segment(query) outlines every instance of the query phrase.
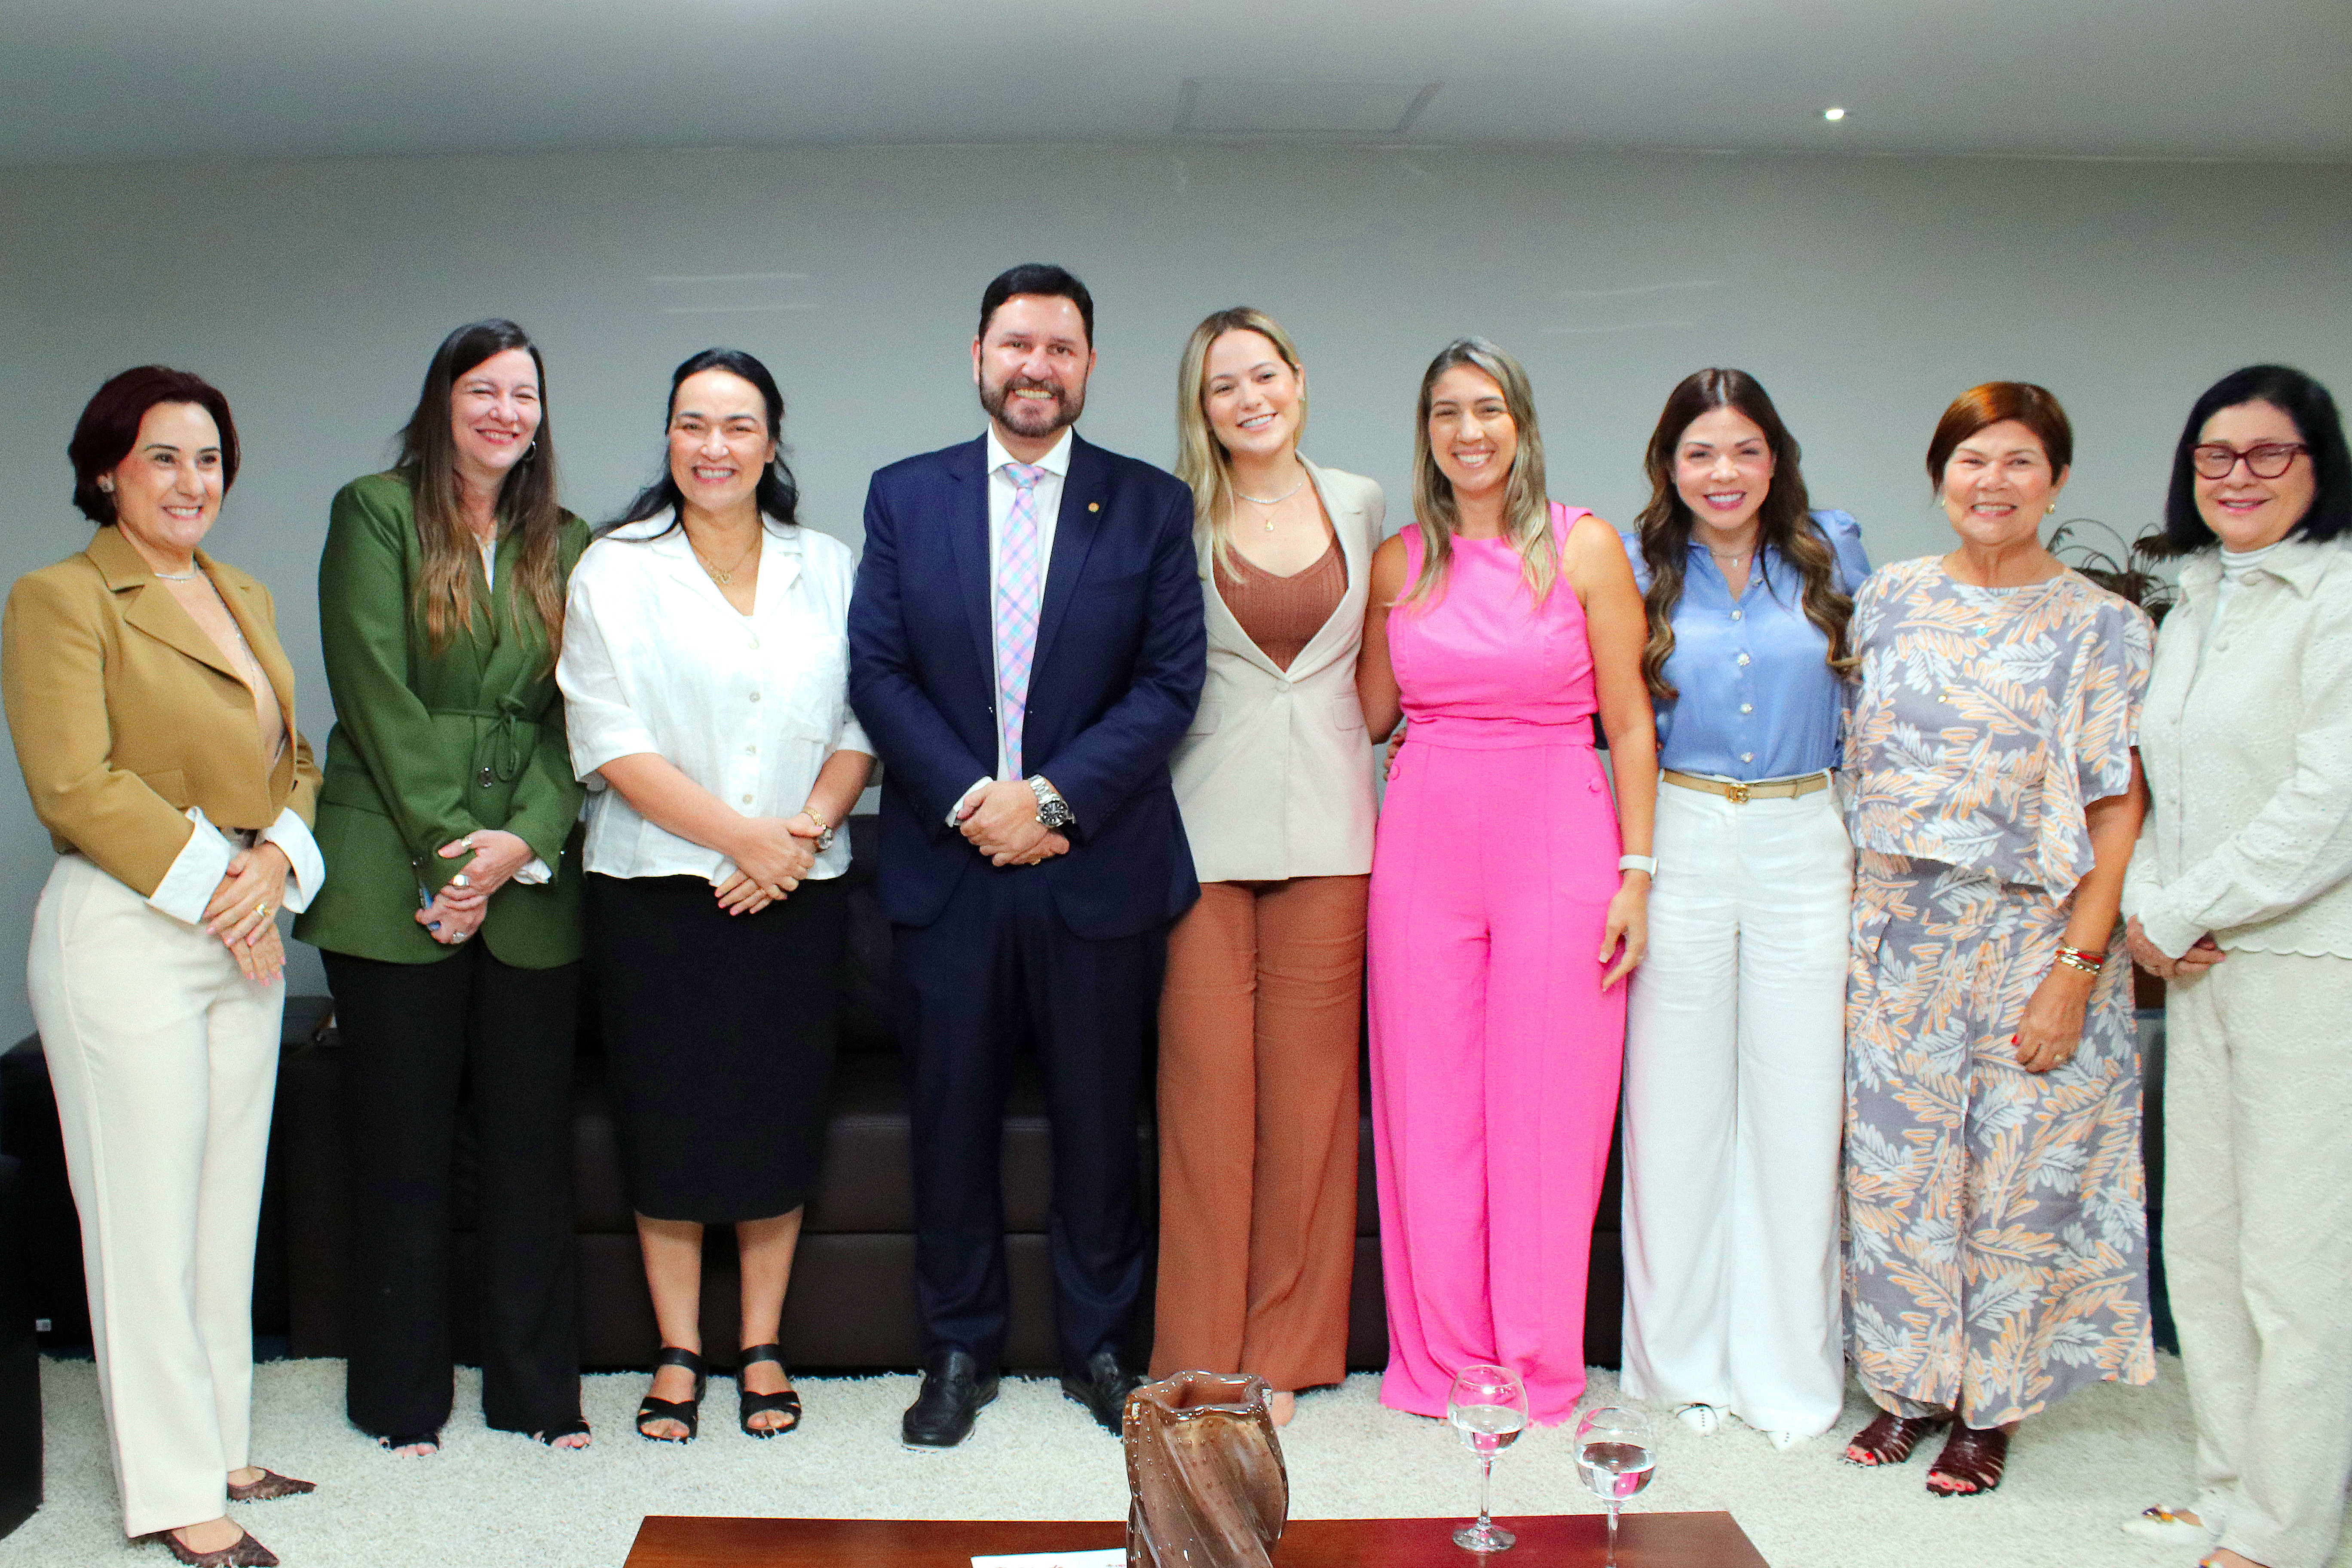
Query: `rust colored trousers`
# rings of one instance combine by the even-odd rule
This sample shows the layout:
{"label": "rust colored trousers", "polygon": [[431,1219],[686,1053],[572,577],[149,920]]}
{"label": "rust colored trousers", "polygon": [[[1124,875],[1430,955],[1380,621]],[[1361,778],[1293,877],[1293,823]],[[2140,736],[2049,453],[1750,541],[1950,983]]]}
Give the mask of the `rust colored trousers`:
{"label": "rust colored trousers", "polygon": [[1257,1373],[1276,1391],[1333,1384],[1344,1376],[1357,1203],[1360,1025],[1366,933],[1367,876],[1203,883],[1200,901],[1171,931],[1160,1013],[1159,1077],[1160,1233],[1152,1377],[1187,1370]]}

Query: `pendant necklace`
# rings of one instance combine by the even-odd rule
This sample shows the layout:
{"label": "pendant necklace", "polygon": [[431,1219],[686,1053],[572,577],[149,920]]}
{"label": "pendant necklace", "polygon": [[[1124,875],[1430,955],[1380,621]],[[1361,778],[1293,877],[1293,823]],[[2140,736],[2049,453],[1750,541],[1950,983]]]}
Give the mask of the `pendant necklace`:
{"label": "pendant necklace", "polygon": [[[1279,506],[1298,493],[1307,481],[1304,474],[1291,489],[1274,498],[1261,498],[1250,495],[1235,487],[1233,493],[1239,499],[1258,506],[1270,509]],[[1263,519],[1265,531],[1270,533],[1275,530],[1275,515],[1270,510]]]}
{"label": "pendant necklace", "polygon": [[689,535],[688,542],[699,563],[715,583],[723,588],[730,584],[733,576],[761,544],[761,536],[755,532],[754,538],[730,566],[723,571],[713,566],[698,546],[694,545]]}

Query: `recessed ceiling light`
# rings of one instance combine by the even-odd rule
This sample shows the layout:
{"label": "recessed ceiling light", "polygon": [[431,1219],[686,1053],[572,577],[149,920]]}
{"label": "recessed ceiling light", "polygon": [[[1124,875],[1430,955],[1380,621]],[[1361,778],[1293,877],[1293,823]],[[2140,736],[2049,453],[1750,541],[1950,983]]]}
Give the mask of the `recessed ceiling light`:
{"label": "recessed ceiling light", "polygon": [[1822,116],[1826,121],[1841,121],[1847,116],[1844,108],[1832,106],[1825,109],[1822,112]]}

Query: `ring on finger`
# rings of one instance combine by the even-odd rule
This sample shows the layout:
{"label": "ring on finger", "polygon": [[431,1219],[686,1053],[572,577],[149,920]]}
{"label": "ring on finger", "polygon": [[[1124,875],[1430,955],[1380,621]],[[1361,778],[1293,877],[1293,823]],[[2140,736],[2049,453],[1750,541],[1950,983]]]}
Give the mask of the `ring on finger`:
{"label": "ring on finger", "polygon": [[253,913],[265,921],[269,917],[270,910],[268,900],[264,900],[257,903]]}

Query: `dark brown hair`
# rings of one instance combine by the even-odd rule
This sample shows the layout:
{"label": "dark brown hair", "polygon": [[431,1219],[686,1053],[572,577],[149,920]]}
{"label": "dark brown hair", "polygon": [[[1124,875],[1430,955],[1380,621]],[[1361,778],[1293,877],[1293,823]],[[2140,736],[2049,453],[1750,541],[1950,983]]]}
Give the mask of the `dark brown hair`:
{"label": "dark brown hair", "polygon": [[2071,467],[2073,437],[2070,421],[2055,396],[2039,384],[2018,382],[1990,382],[1972,387],[1957,397],[1940,417],[1928,449],[1926,465],[1933,493],[1940,493],[1944,471],[1958,445],[1988,426],[2006,421],[2023,423],[2038,438],[2055,476]]}
{"label": "dark brown hair", "polygon": [[[523,330],[510,321],[494,319],[460,327],[443,340],[428,366],[416,407],[401,433],[394,470],[410,487],[424,563],[412,590],[415,608],[425,620],[429,647],[436,657],[445,653],[460,627],[472,626],[476,608],[471,588],[480,554],[462,513],[452,419],[452,395],[456,380],[498,353],[516,348],[529,353],[540,375],[540,422],[530,447],[506,474],[495,506],[500,532],[520,531],[524,544],[516,570],[503,585],[519,629],[528,637],[534,618],[544,635],[547,661],[551,668],[561,645],[564,599],[562,542],[563,515],[557,502],[556,467],[542,358]],[[520,588],[529,595],[536,616],[521,615]]]}
{"label": "dark brown hair", "polygon": [[97,485],[98,477],[117,468],[131,453],[144,417],[153,407],[166,404],[191,404],[204,408],[213,418],[219,431],[223,494],[234,484],[241,459],[238,439],[226,396],[199,375],[152,363],[118,373],[102,385],[85,406],[68,446],[75,475],[72,503],[96,525],[110,526],[116,521],[114,499]]}
{"label": "dark brown hair", "polygon": [[1775,466],[1768,490],[1757,514],[1759,529],[1753,569],[1764,573],[1766,549],[1775,551],[1799,572],[1801,612],[1827,638],[1827,664],[1842,677],[1857,665],[1846,638],[1853,600],[1838,587],[1836,553],[1811,520],[1808,493],[1800,468],[1801,451],[1759,382],[1741,369],[1708,368],[1689,374],[1671,392],[1645,451],[1644,468],[1653,489],[1650,500],[1637,517],[1643,555],[1652,579],[1644,600],[1649,633],[1643,657],[1643,676],[1654,700],[1669,702],[1678,695],[1663,672],[1676,642],[1671,619],[1681,597],[1694,517],[1674,483],[1676,454],[1685,433],[1695,420],[1714,409],[1731,407],[1762,430]]}

